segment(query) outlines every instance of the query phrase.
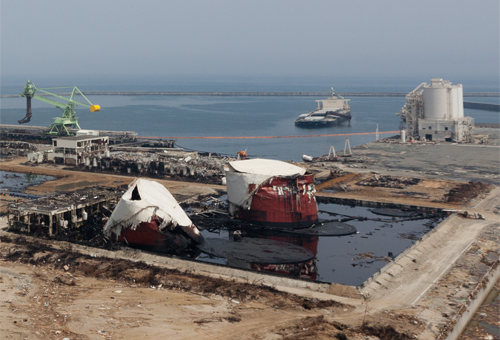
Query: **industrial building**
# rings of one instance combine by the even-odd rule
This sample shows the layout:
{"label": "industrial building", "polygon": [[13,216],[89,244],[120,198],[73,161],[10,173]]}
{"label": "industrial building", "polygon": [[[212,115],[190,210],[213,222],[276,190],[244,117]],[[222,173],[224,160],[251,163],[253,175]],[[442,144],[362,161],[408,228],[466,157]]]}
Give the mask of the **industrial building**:
{"label": "industrial building", "polygon": [[464,117],[463,94],[462,84],[454,85],[449,81],[438,78],[432,78],[430,84],[423,83],[406,95],[406,102],[399,114],[401,117],[401,130],[406,129],[407,136],[414,139],[430,141],[449,141],[466,142],[470,141],[474,123],[472,117]]}
{"label": "industrial building", "polygon": [[93,162],[96,163],[97,161],[96,157],[100,156],[109,155],[109,136],[82,135],[76,135],[78,136],[59,137],[51,139],[54,152],[54,159],[56,163],[72,165],[89,165]]}

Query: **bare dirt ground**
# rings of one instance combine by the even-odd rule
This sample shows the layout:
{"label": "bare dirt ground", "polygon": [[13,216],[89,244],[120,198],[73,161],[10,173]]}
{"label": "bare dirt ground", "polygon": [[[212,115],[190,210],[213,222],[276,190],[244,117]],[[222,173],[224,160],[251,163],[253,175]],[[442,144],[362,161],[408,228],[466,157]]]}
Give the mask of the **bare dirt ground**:
{"label": "bare dirt ground", "polygon": [[[413,184],[403,188],[361,185],[361,183],[373,180],[374,174],[358,173],[353,176],[349,174],[325,181],[317,186],[318,191],[317,196],[328,197],[386,203],[394,203],[411,206],[430,207],[444,209],[462,209],[466,207],[458,202],[448,202],[447,195],[453,190],[466,183],[453,181],[436,179],[428,180],[420,180],[417,184]],[[388,178],[379,174],[378,178]]]}
{"label": "bare dirt ground", "polygon": [[0,305],[0,333],[3,339],[147,339],[158,338],[181,339],[364,339],[412,339],[423,327],[423,323],[411,314],[390,312],[378,315],[374,324],[372,315],[367,318],[368,323],[362,325],[363,313],[352,306],[329,300],[302,297],[277,291],[271,288],[198,276],[160,268],[141,262],[134,262],[123,259],[104,260],[76,249],[74,245],[59,243],[56,248],[51,241],[41,241],[2,232],[0,246],[0,290],[2,294]]}

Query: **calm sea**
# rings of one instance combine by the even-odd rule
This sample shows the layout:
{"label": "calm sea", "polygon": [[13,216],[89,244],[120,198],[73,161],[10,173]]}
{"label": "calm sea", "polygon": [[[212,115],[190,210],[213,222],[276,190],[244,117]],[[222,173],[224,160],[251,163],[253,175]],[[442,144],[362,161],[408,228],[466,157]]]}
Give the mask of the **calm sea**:
{"label": "calm sea", "polygon": [[[350,97],[352,119],[350,125],[319,129],[302,129],[294,126],[294,121],[298,115],[316,109],[315,100],[326,98],[304,97],[219,97],[197,96],[99,96],[88,97],[92,103],[101,105],[101,111],[93,114],[83,107],[76,107],[81,127],[85,129],[124,130],[137,132],[139,136],[170,137],[177,140],[178,146],[188,149],[211,152],[234,156],[239,150],[246,150],[250,156],[286,160],[300,160],[303,154],[318,156],[327,154],[331,145],[339,152],[344,149],[347,137],[352,147],[375,140],[377,127],[381,138],[392,135],[383,132],[399,130],[400,119],[397,115],[404,103],[404,97]],[[109,77],[93,78],[79,77],[71,79],[59,78],[31,79],[37,87],[42,88],[77,85],[81,91],[236,91],[313,91],[328,92],[332,86],[339,92],[409,92],[421,83],[431,79],[405,78],[376,78],[278,77],[176,77],[172,78],[154,77]],[[14,124],[25,115],[25,98],[1,98],[0,122],[4,124]],[[33,105],[33,117],[29,125],[49,126],[53,118],[61,115],[61,111],[45,103],[34,100]],[[498,92],[498,81],[479,79],[450,79],[454,84],[461,83],[464,87],[464,92]],[[180,137],[221,136],[231,137],[240,136],[293,136],[362,133],[367,132],[374,134],[344,136],[256,139],[186,139]],[[2,78],[1,94],[17,94],[23,91],[26,79]],[[466,110],[466,115],[474,118],[476,122],[499,123],[498,112]],[[498,103],[499,98],[479,98],[465,97],[467,101]]]}

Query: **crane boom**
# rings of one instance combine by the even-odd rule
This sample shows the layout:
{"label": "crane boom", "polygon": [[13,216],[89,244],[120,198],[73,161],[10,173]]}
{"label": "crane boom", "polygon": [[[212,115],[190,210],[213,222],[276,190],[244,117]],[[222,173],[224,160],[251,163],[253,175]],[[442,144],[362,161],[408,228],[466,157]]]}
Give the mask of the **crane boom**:
{"label": "crane boom", "polygon": [[[29,79],[26,85],[25,84],[24,92],[19,95],[27,98],[27,109],[26,116],[17,122],[20,124],[28,123],[31,119],[32,115],[31,106],[31,99],[33,98],[55,106],[63,111],[62,117],[56,117],[50,127],[49,134],[70,135],[68,128],[76,128],[80,129],[75,111],[75,106],[79,105],[89,107],[91,112],[95,112],[100,110],[100,106],[92,104],[88,99],[76,86],[72,87],[65,87],[41,89],[37,89],[33,83]],[[54,89],[72,89],[71,94],[69,99],[57,94],[46,91]],[[82,103],[75,100],[75,94],[81,95],[88,103]],[[61,102],[47,97],[48,96],[53,96],[65,102]],[[43,95],[36,94],[37,91],[42,93]]]}

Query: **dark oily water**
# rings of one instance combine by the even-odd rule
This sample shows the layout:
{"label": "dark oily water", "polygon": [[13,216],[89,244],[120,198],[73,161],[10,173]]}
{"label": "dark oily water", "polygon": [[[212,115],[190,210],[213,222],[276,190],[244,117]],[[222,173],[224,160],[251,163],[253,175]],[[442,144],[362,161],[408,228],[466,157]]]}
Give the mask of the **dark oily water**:
{"label": "dark oily water", "polygon": [[[358,233],[347,236],[334,237],[328,236],[307,236],[275,233],[267,238],[277,241],[290,243],[294,245],[303,247],[315,255],[315,262],[306,264],[316,266],[314,275],[302,275],[301,278],[307,278],[324,282],[333,282],[341,284],[359,286],[370,277],[422,237],[440,222],[441,218],[423,218],[414,220],[410,217],[393,217],[377,215],[366,207],[355,207],[326,203],[320,203],[319,207],[321,219],[329,220],[343,218],[350,216],[355,218],[345,223],[355,227]],[[236,263],[223,258],[213,257],[207,254],[202,254],[198,259],[202,261],[227,265],[242,268],[264,270],[271,267],[269,271],[274,273],[285,274],[285,270],[277,270],[278,265],[272,266],[256,266],[256,264],[242,261]],[[204,236],[208,238],[218,237],[229,241],[233,236],[226,231],[211,232],[203,231]],[[334,217],[326,212],[341,214]],[[250,235],[254,237],[265,237],[262,235]],[[297,273],[288,273],[293,276],[298,277]]]}

